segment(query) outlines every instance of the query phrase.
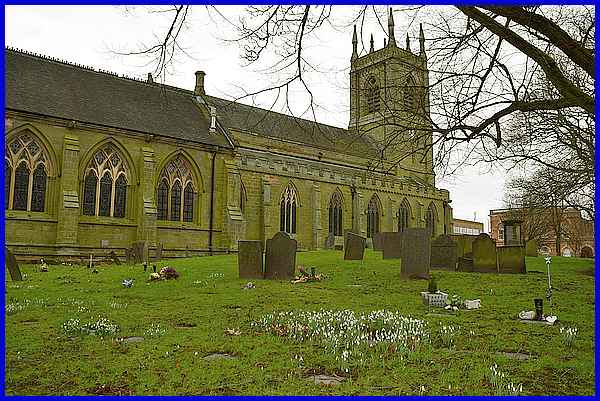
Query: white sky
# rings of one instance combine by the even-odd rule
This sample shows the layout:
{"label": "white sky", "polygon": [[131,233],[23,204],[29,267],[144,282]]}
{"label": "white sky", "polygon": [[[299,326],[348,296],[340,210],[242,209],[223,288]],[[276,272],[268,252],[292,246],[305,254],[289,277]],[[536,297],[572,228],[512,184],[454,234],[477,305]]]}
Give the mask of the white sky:
{"label": "white sky", "polygon": [[[153,70],[147,59],[116,55],[114,51],[136,50],[142,43],[151,43],[153,36],[164,33],[168,22],[164,15],[147,13],[145,9],[140,7],[127,11],[124,7],[110,6],[5,6],[5,45],[133,77],[144,78]],[[267,87],[271,78],[256,67],[243,66],[238,45],[222,41],[231,30],[225,21],[217,25],[209,18],[204,6],[196,6],[191,14],[189,28],[182,36],[182,44],[189,56],[180,55],[165,78],[165,83],[193,90],[195,81],[194,71],[201,70],[206,72],[205,88],[208,94],[228,98]],[[316,111],[317,121],[341,127],[347,127],[349,115],[349,88],[348,78],[351,47],[352,27],[325,27],[320,40],[310,42],[305,51],[319,71],[307,74],[306,78],[319,106]],[[450,191],[455,218],[472,219],[483,222],[487,231],[489,223],[489,210],[502,207],[502,197],[505,174],[501,171],[490,171],[488,166],[466,167],[457,175],[437,181],[436,186]],[[418,48],[417,31],[418,24],[410,26],[396,17],[395,35],[399,44],[404,44],[407,29],[412,39],[412,49]],[[374,33],[375,49],[383,47],[384,34],[373,21],[365,33],[364,42],[366,47],[370,33]],[[239,7],[223,6],[219,10],[234,19]],[[291,104],[294,115],[310,118],[299,105]],[[269,96],[254,100],[259,105],[269,108],[272,102]],[[352,10],[344,6],[336,6],[336,15],[350,15]],[[305,96],[302,91],[292,91],[290,98]]]}

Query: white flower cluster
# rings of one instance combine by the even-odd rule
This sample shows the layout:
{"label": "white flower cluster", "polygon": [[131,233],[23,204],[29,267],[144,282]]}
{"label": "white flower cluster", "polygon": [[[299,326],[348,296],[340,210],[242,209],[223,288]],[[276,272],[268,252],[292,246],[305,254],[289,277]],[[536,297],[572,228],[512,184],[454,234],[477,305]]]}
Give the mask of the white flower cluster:
{"label": "white flower cluster", "polygon": [[413,350],[422,343],[429,342],[429,333],[426,321],[404,317],[396,312],[381,310],[358,314],[351,310],[321,310],[319,311],[294,311],[274,313],[265,315],[258,322],[253,322],[252,326],[265,331],[287,337],[299,342],[310,341],[314,342],[325,347],[326,351],[334,355],[341,369],[347,372],[353,364],[364,364],[365,358],[373,353],[380,357],[389,350],[409,352]]}
{"label": "white flower cluster", "polygon": [[101,336],[102,337],[116,334],[119,329],[117,325],[112,323],[107,318],[99,317],[96,321],[88,322],[82,325],[79,319],[70,319],[63,323],[62,326],[63,331],[67,334],[84,334]]}
{"label": "white flower cluster", "polygon": [[456,327],[449,325],[441,325],[440,328],[439,333],[442,344],[446,347],[450,347],[454,346],[454,340],[459,332],[460,327]]}
{"label": "white flower cluster", "polygon": [[578,332],[578,328],[576,327],[562,327],[560,328],[560,332],[562,335],[563,341],[568,347],[572,346],[577,336]]}
{"label": "white flower cluster", "polygon": [[161,326],[157,322],[157,324],[152,323],[149,328],[145,331],[145,336],[150,337],[158,337],[164,335],[166,332],[166,328],[165,328]]}
{"label": "white flower cluster", "polygon": [[219,279],[224,278],[224,273],[218,273],[212,272],[214,273],[210,273],[207,277],[209,279]]}
{"label": "white flower cluster", "polygon": [[47,307],[47,300],[39,298],[30,299],[16,300],[6,303],[5,309],[6,313],[10,315],[23,310],[27,308],[36,307]]}
{"label": "white flower cluster", "polygon": [[501,395],[516,396],[521,394],[523,390],[522,384],[514,384],[511,382],[507,382],[505,374],[499,370],[497,364],[490,367],[489,380],[491,385],[494,387],[496,395]]}

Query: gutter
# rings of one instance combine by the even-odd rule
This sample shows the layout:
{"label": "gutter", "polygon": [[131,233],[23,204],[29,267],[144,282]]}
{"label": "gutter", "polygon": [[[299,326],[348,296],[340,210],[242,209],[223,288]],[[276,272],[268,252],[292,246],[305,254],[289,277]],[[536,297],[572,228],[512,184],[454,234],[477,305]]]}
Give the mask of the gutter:
{"label": "gutter", "polygon": [[213,228],[214,222],[213,224],[214,216],[214,197],[215,175],[215,163],[217,151],[212,152],[211,173],[211,184],[210,205],[210,209],[209,232],[209,255],[212,256],[213,254]]}

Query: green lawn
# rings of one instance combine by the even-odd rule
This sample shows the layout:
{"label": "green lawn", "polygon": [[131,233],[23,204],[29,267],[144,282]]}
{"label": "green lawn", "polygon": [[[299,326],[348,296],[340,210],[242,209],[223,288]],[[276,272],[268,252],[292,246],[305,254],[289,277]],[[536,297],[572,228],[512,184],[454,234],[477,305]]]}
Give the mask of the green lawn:
{"label": "green lawn", "polygon": [[[435,271],[440,290],[468,299],[481,298],[481,309],[440,316],[441,309],[428,310],[421,301],[419,292],[427,289],[426,280],[400,280],[398,260],[382,260],[379,253],[367,251],[364,262],[343,261],[341,251],[298,252],[297,264],[317,267],[317,272],[328,275],[324,281],[298,284],[282,281],[255,280],[256,289],[242,290],[247,280],[238,279],[236,255],[162,261],[158,266],[172,265],[180,274],[179,279],[149,283],[141,266],[101,266],[97,275],[85,267],[50,266],[50,272],[39,272],[38,266],[21,266],[27,278],[20,283],[6,282],[6,394],[53,394],[68,395],[98,393],[152,395],[307,395],[318,394],[373,395],[486,395],[499,394],[491,382],[490,367],[495,364],[505,375],[505,383],[522,384],[522,395],[593,395],[594,391],[594,291],[593,260],[553,257],[554,311],[561,321],[555,327],[525,324],[515,320],[519,310],[533,310],[533,298],[545,298],[546,280],[544,258],[527,258],[528,275],[502,275]],[[347,372],[321,342],[299,341],[263,331],[253,324],[267,314],[286,311],[320,311],[349,309],[357,313],[385,310],[426,321],[430,340],[409,352],[391,347],[372,347],[361,365],[351,365]],[[116,335],[99,336],[64,332],[63,322],[78,318],[81,324],[97,321],[99,316],[120,327]],[[342,383],[334,387],[311,383],[306,377],[320,373],[344,377]],[[578,327],[578,333],[569,347],[559,327]],[[452,345],[441,332],[443,325],[458,330]],[[528,360],[511,359],[502,352],[529,354]],[[228,353],[233,359],[203,359],[213,353]],[[123,343],[119,337],[143,336],[143,342]],[[133,288],[123,288],[122,279],[135,278]],[[241,335],[227,335],[226,329],[239,331]]]}

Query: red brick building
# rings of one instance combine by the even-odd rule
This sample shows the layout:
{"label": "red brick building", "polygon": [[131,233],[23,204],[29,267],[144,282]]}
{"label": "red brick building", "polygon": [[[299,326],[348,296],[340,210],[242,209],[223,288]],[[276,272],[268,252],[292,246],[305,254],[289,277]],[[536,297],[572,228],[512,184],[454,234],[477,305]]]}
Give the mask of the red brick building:
{"label": "red brick building", "polygon": [[585,219],[579,210],[572,208],[564,208],[555,210],[500,209],[490,210],[490,237],[495,240],[498,246],[504,246],[504,222],[514,220],[522,220],[521,237],[524,242],[535,238],[538,242],[539,251],[548,253],[553,256],[557,256],[557,239],[556,232],[559,226],[561,235],[559,247],[561,256],[594,257],[594,220]]}

